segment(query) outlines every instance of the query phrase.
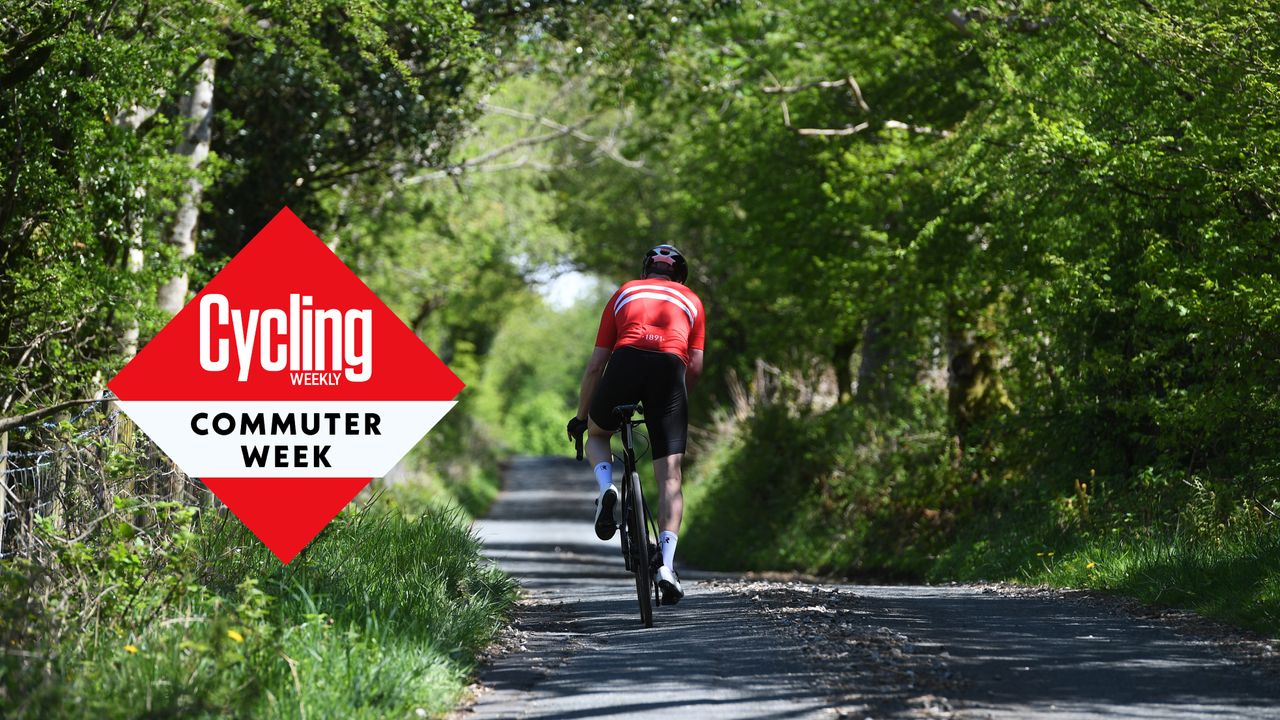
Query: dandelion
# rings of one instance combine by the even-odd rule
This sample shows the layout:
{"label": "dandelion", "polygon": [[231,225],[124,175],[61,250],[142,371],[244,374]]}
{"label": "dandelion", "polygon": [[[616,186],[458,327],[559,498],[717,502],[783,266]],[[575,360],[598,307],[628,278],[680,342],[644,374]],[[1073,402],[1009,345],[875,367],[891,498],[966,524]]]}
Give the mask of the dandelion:
{"label": "dandelion", "polygon": [[135,645],[131,644],[127,644],[122,647],[125,651],[131,654],[136,654],[139,652],[139,648]]}
{"label": "dandelion", "polygon": [[1043,552],[1037,552],[1036,555],[1038,557],[1044,557],[1045,553]]}
{"label": "dandelion", "polygon": [[1047,555],[1048,557],[1052,557],[1056,554],[1055,553],[1051,551],[1052,552],[1048,552]]}
{"label": "dandelion", "polygon": [[1091,570],[1095,568],[1097,564],[1096,562],[1091,561],[1086,564],[1086,569]]}
{"label": "dandelion", "polygon": [[236,630],[230,628],[227,632],[227,637],[234,641],[238,643],[244,643],[244,638],[242,634]]}

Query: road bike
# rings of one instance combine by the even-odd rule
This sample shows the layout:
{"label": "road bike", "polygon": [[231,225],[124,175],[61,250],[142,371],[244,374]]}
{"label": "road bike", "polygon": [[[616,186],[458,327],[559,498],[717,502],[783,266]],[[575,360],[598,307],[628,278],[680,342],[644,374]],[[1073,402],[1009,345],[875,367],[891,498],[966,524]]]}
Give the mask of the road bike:
{"label": "road bike", "polygon": [[[616,419],[621,420],[620,433],[623,447],[620,459],[623,465],[620,505],[622,517],[619,527],[620,542],[626,570],[634,575],[641,622],[645,628],[653,627],[653,607],[662,603],[655,576],[662,557],[651,538],[657,536],[656,524],[645,499],[637,468],[636,454],[634,448],[634,427],[637,422],[643,422],[643,409],[640,403],[616,406],[613,411]],[[577,437],[577,459],[583,458],[581,437]]]}

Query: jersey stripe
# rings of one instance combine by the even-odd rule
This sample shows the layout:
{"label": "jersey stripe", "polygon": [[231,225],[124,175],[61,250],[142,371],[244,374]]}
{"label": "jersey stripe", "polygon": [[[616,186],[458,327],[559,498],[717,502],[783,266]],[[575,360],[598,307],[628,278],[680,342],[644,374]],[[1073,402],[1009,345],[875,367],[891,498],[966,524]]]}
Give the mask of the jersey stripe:
{"label": "jersey stripe", "polygon": [[634,300],[647,298],[660,300],[672,303],[681,309],[688,317],[691,324],[694,322],[694,314],[686,304],[679,301],[666,294],[651,292],[630,293],[625,299],[620,300],[615,308],[615,315],[628,303]]}
{"label": "jersey stripe", "polygon": [[678,299],[680,304],[684,307],[692,319],[696,317],[698,313],[696,308],[688,299],[685,295],[671,288],[655,285],[636,285],[621,292],[618,297],[619,303],[617,307],[621,307],[623,299],[634,293],[642,291],[657,291],[667,293]]}

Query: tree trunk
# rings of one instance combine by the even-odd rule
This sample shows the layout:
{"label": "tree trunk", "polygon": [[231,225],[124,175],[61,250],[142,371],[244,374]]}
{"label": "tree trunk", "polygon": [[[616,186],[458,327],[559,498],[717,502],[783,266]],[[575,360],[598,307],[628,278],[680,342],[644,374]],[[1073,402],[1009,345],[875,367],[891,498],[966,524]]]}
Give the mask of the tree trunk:
{"label": "tree trunk", "polygon": [[[122,357],[122,364],[126,363],[136,355],[138,349],[139,333],[139,325],[135,308],[135,313],[128,319],[119,336],[118,343]],[[136,274],[142,271],[144,264],[144,255],[140,228],[135,228],[128,252],[127,271],[131,274]]]}
{"label": "tree trunk", "polygon": [[[130,233],[126,270],[132,274],[140,273],[144,266],[142,224],[139,211],[135,209],[130,211],[126,220]],[[159,108],[136,105],[118,113],[114,119],[115,125],[135,133],[141,125],[155,115]],[[139,328],[136,313],[128,319],[117,340],[123,357],[123,362],[128,362],[136,353],[138,348]],[[134,199],[140,200],[146,196],[146,187],[136,185],[133,190]]]}
{"label": "tree trunk", "polygon": [[[134,313],[127,321],[118,339],[122,365],[129,362],[137,353],[139,338],[138,308],[134,308]],[[144,253],[142,247],[141,223],[134,219],[127,263],[127,271],[134,274],[141,272],[144,266]],[[108,435],[113,444],[118,444],[125,440],[131,441],[131,436],[123,435],[122,430],[128,421],[123,414],[119,414],[120,408],[112,395],[104,410],[108,418],[115,416],[117,421],[111,423]],[[113,490],[108,482],[102,481],[98,496],[104,509],[111,506],[113,502]],[[107,397],[105,389],[103,395]]]}
{"label": "tree trunk", "polygon": [[858,400],[866,402],[879,403],[885,400],[889,384],[885,375],[891,356],[888,337],[888,317],[878,314],[868,319],[863,328],[861,344],[862,354],[858,369],[856,395]]}
{"label": "tree trunk", "polygon": [[832,359],[835,371],[838,399],[839,404],[847,404],[853,400],[853,392],[852,357],[857,347],[857,338],[851,336],[839,342],[834,346]]}
{"label": "tree trunk", "polygon": [[971,429],[999,411],[1013,409],[998,370],[999,351],[994,338],[994,329],[991,318],[994,308],[988,307],[975,323],[963,320],[959,312],[951,311],[949,319],[947,336],[948,362],[948,408],[954,431],[963,445]]}
{"label": "tree trunk", "polygon": [[[188,123],[184,138],[175,152],[188,158],[190,168],[197,172],[209,154],[215,62],[211,57],[200,64],[192,94],[183,97],[179,104],[182,116]],[[203,185],[197,173],[188,182],[187,190],[176,214],[173,226],[165,241],[177,247],[179,259],[185,261],[195,254],[196,231]],[[174,316],[185,304],[188,287],[188,276],[185,270],[165,282],[159,290],[157,300],[159,307]]]}

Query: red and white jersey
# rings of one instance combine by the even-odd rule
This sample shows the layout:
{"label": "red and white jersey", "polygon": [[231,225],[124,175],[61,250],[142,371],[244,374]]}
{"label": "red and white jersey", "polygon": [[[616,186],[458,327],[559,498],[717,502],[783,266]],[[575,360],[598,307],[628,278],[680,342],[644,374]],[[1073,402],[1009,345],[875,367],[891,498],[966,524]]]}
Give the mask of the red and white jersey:
{"label": "red and white jersey", "polygon": [[675,354],[688,366],[690,350],[703,350],[705,343],[705,315],[702,302],[694,292],[682,284],[659,278],[628,281],[616,291],[604,309],[595,345],[613,350],[626,346]]}

